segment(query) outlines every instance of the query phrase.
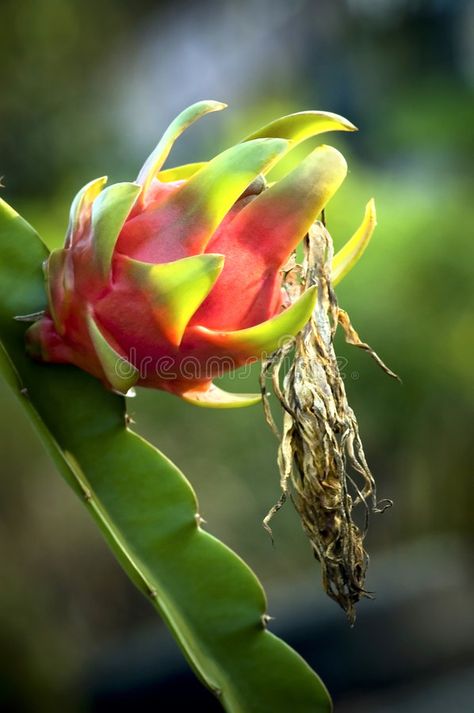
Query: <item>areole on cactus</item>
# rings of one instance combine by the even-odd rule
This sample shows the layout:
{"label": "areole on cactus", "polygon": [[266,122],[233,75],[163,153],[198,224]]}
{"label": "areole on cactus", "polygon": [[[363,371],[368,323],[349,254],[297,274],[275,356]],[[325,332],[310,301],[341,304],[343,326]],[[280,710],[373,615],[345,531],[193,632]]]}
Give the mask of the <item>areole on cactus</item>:
{"label": "areole on cactus", "polygon": [[[187,108],[171,124],[133,182],[106,186],[106,177],[93,180],[82,189],[73,201],[65,247],[52,252],[45,265],[48,308],[27,331],[29,353],[45,362],[72,363],[101,379],[110,388],[123,394],[135,385],[164,389],[198,405],[218,407],[246,406],[260,401],[260,394],[228,394],[213,384],[213,378],[272,352],[303,329],[315,307],[316,287],[305,288],[292,300],[283,289],[283,267],[345,178],[347,166],[340,152],[329,146],[319,146],[279,181],[269,185],[264,176],[285,154],[302,141],[323,132],[335,130],[352,131],[356,128],[340,115],[316,111],[302,112],[279,118],[207,162],[161,170],[174,142],[191,123],[208,113],[225,108],[224,103],[203,100]],[[361,226],[333,260],[333,283],[342,278],[358,258],[370,238],[375,224],[375,208],[370,200]]]}

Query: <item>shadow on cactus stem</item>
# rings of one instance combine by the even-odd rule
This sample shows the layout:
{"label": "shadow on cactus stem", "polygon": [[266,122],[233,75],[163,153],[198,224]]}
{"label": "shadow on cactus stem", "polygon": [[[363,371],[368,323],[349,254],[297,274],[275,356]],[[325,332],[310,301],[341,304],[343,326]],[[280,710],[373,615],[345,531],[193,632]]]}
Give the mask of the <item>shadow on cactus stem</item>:
{"label": "shadow on cactus stem", "polygon": [[[295,339],[286,343],[261,364],[261,386],[266,420],[279,439],[278,462],[280,473],[281,495],[264,520],[264,526],[271,535],[270,521],[290,496],[301,520],[302,526],[321,565],[325,592],[343,608],[351,624],[355,623],[355,604],[363,597],[373,597],[364,587],[369,557],[364,547],[370,512],[382,512],[393,504],[390,500],[377,501],[375,481],[366,460],[356,417],[348,402],[333,345],[333,340],[338,324],[342,327],[347,342],[368,352],[390,377],[400,380],[367,344],[361,341],[346,312],[339,308],[333,287],[334,268],[332,239],[324,224],[318,221],[312,227],[306,238],[303,265],[290,264],[285,279],[290,300],[317,285],[318,296],[312,317]],[[271,377],[273,389],[284,411],[282,434],[278,430],[270,408],[266,386],[267,377]],[[354,521],[353,511],[359,505],[364,513],[362,527]],[[280,385],[280,373],[288,357],[291,363]]]}

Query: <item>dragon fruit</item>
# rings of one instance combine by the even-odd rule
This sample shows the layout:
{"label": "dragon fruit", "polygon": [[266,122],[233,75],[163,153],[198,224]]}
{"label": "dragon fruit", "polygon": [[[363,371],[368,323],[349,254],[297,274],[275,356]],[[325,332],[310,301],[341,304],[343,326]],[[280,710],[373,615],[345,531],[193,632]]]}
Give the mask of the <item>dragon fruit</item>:
{"label": "dragon fruit", "polygon": [[[269,354],[303,328],[313,311],[316,297],[314,286],[291,300],[283,289],[283,267],[344,179],[348,168],[342,154],[331,146],[319,146],[280,180],[269,185],[264,176],[297,143],[326,130],[355,130],[345,118],[326,112],[302,112],[277,119],[207,162],[161,170],[174,142],[189,125],[205,114],[225,108],[224,104],[207,100],[190,106],[172,122],[134,181],[105,186],[107,178],[94,179],[79,192],[72,204],[65,246],[52,252],[44,266],[49,307],[27,331],[27,345],[31,356],[46,362],[74,364],[102,380],[107,387],[124,394],[135,385],[162,389],[202,406],[228,407],[249,405],[260,400],[260,395],[226,393],[212,382],[215,377]],[[373,220],[366,213],[362,240],[356,235],[334,260],[335,270],[341,275],[370,236]]]}

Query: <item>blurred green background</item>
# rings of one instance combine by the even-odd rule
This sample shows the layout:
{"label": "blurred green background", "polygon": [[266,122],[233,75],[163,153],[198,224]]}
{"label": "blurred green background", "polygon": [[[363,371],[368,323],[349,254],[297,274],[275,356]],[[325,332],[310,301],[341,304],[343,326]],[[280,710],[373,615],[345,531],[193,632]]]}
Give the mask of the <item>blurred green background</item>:
{"label": "blurred green background", "polygon": [[[373,518],[367,544],[372,557],[368,584],[378,599],[362,603],[357,626],[351,631],[338,608],[321,593],[319,571],[290,504],[274,520],[275,547],[262,529],[261,520],[279,495],[275,442],[258,408],[225,412],[201,411],[163,393],[140,392],[130,406],[138,429],[181,467],[196,489],[208,529],[234,548],[256,570],[268,592],[274,629],[300,650],[325,678],[341,713],[469,711],[474,695],[474,658],[472,616],[472,494],[474,205],[472,175],[474,108],[474,4],[468,0],[267,0],[175,2],[103,0],[2,0],[0,6],[1,79],[0,120],[0,170],[3,197],[37,228],[51,246],[62,243],[71,197],[87,181],[106,172],[111,181],[132,179],[173,115],[192,102],[209,97],[230,103],[227,112],[204,119],[179,141],[167,165],[208,158],[277,115],[307,109],[322,109],[344,114],[361,129],[356,135],[326,134],[321,140],[342,149],[351,168],[347,180],[327,209],[327,223],[339,246],[360,222],[367,199],[375,196],[379,225],[364,259],[337,290],[358,331],[403,379],[402,387],[388,379],[367,356],[337,340],[342,370],[381,496],[394,499],[394,508]],[[178,651],[149,606],[121,573],[82,506],[63,484],[11,393],[0,383],[0,437],[2,497],[0,501],[0,710],[51,713],[187,709],[214,711],[214,701],[196,685]],[[257,373],[246,382],[233,376],[234,390],[255,389]]]}

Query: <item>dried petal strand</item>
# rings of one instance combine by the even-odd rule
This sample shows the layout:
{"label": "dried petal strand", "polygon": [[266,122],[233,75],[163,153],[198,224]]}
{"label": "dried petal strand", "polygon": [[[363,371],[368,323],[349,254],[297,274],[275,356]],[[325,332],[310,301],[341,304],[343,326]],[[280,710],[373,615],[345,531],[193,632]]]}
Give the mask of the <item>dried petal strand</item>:
{"label": "dried petal strand", "polygon": [[357,347],[367,352],[387,375],[401,382],[400,377],[389,368],[369,345],[361,340],[358,334],[352,325],[348,313],[338,307],[337,314],[338,322],[341,326],[344,332],[347,343]]}
{"label": "dried petal strand", "polygon": [[[288,346],[280,350],[262,365],[262,392],[266,376],[273,372],[275,392],[284,409],[283,429],[278,456],[282,495],[265,519],[264,524],[269,530],[268,523],[290,493],[316,557],[321,563],[323,584],[328,595],[340,604],[352,623],[355,618],[355,604],[363,596],[370,596],[364,587],[368,560],[363,543],[368,522],[369,504],[376,510],[375,482],[366,461],[356,418],[348,402],[333,346],[339,311],[331,283],[332,239],[322,224],[317,222],[311,229],[306,244],[306,255],[303,267],[305,289],[317,284],[318,297],[312,318],[296,337],[293,359],[280,390],[278,371],[289,352]],[[353,507],[358,504],[364,505],[365,518],[361,527],[353,520]],[[270,426],[276,428],[267,403],[265,409]]]}

